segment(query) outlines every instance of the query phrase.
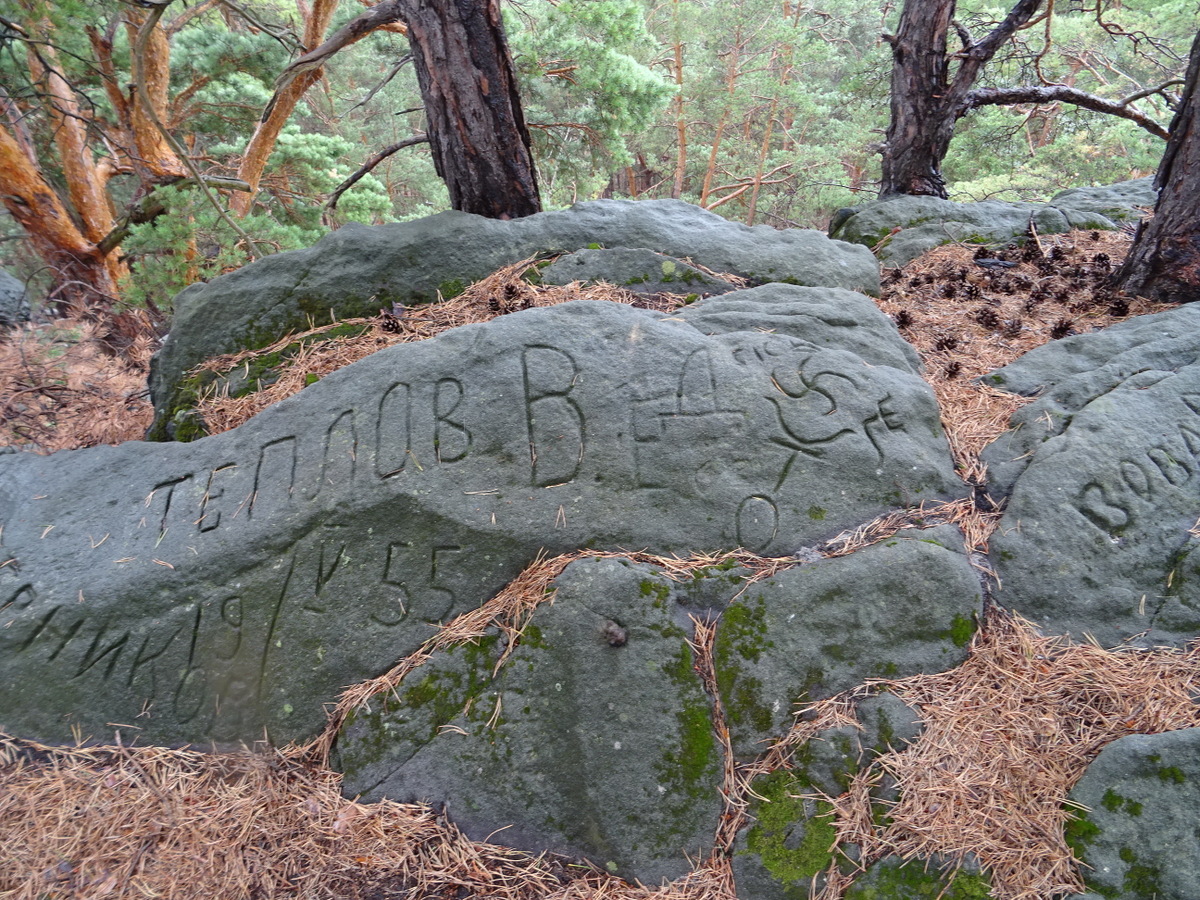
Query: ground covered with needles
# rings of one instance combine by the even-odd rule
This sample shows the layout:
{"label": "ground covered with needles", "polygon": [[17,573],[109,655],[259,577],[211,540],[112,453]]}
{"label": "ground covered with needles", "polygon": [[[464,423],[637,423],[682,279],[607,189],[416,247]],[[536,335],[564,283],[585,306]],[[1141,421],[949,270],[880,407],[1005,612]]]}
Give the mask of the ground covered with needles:
{"label": "ground covered with needles", "polygon": [[[0,898],[171,897],[439,898],[732,900],[728,852],[745,819],[753,778],[789,765],[797,750],[821,731],[851,723],[856,702],[886,689],[920,710],[925,730],[912,746],[874,759],[832,803],[832,823],[841,842],[857,846],[862,865],[889,855],[982,863],[998,900],[1046,900],[1082,890],[1079,870],[1063,837],[1066,794],[1101,747],[1121,736],[1199,726],[1200,650],[1109,650],[1040,634],[1028,623],[997,608],[987,610],[964,665],[940,674],[873,683],[798,710],[792,730],[751,765],[736,766],[728,753],[722,789],[727,803],[713,853],[686,877],[664,886],[630,885],[582,861],[468,841],[443,817],[424,807],[386,802],[366,805],[341,797],[338,776],[326,766],[335,731],[349,712],[396,685],[435,651],[500,627],[515,637],[556,576],[583,552],[537,561],[495,598],[444,626],[424,647],[378,679],[350,688],[336,704],[325,732],[307,746],[218,754],[121,744],[56,749],[0,735]],[[1103,280],[1124,255],[1129,239],[1123,234],[1079,232],[1031,241],[1025,248],[942,247],[901,269],[885,270],[881,307],[923,356],[961,476],[978,485],[987,479],[977,455],[1025,400],[975,383],[974,379],[1048,340],[1096,329],[1156,307],[1109,292]],[[111,325],[59,320],[11,331],[0,342],[0,443],[43,452],[140,438],[151,416],[143,388],[154,323],[133,317],[115,342]],[[524,279],[537,265],[528,261],[498,272],[443,305],[383,312],[355,336],[303,342],[269,389],[234,399],[214,392],[201,407],[209,432],[225,431],[326,373],[393,343],[425,339],[449,327],[582,296],[672,310],[682,297],[638,298],[618,288],[540,287]],[[840,556],[906,528],[948,521],[962,526],[970,549],[983,551],[999,513],[964,501],[899,512],[832,539],[821,552]],[[739,553],[681,559],[639,556],[677,578],[732,557],[759,578],[797,562]],[[886,776],[900,785],[899,799],[881,820],[872,809],[869,787]],[[694,642],[697,670],[711,684],[712,625],[699,621]],[[835,864],[828,873],[820,900],[837,900],[855,877]],[[269,349],[206,362],[211,371],[231,371]],[[728,741],[720,702],[713,709],[714,730]]]}

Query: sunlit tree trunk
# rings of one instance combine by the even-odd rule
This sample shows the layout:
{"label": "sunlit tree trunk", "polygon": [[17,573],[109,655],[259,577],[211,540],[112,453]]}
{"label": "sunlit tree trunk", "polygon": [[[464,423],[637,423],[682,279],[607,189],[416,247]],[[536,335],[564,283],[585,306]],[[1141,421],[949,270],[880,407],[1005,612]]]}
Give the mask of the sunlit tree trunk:
{"label": "sunlit tree trunk", "polygon": [[687,151],[687,126],[685,114],[685,102],[683,92],[684,81],[683,66],[684,51],[682,42],[677,38],[673,46],[673,72],[677,93],[674,101],[677,139],[676,163],[671,197],[678,200],[682,195],[688,156]]}
{"label": "sunlit tree trunk", "polygon": [[[139,92],[135,91],[129,104],[131,135],[139,167],[146,169],[148,181],[167,183],[186,177],[188,171],[166,138],[155,124],[154,117],[160,122],[168,122],[168,105],[170,78],[170,49],[168,39],[161,25],[156,25],[151,31],[141,63],[146,93],[153,107],[153,115],[141,101]],[[132,47],[147,16],[143,11],[131,6],[124,13],[127,34]]]}
{"label": "sunlit tree trunk", "polygon": [[[245,216],[250,210],[262,176],[280,133],[306,91],[321,78],[323,68],[318,66],[303,71],[279,90],[258,124],[249,142],[238,171],[238,177],[249,184],[249,192],[234,194],[230,206],[238,215]],[[321,45],[337,5],[337,0],[315,0],[306,18],[303,40],[306,50],[312,50]]]}
{"label": "sunlit tree trunk", "polygon": [[775,116],[778,104],[778,98],[773,98],[768,111],[766,127],[760,149],[758,161],[753,181],[746,221],[747,225],[753,225],[756,217],[758,196],[763,182],[765,166],[775,122]]}
{"label": "sunlit tree trunk", "polygon": [[719,152],[731,113],[737,85],[740,74],[740,61],[743,44],[740,26],[734,34],[734,41],[729,51],[727,61],[726,81],[727,101],[715,131],[700,195],[699,205],[705,208],[712,186]]}
{"label": "sunlit tree trunk", "polygon": [[27,155],[20,142],[6,123],[0,123],[0,171],[3,181],[2,200],[7,210],[24,229],[36,250],[53,273],[54,283],[51,293],[60,305],[80,310],[106,304],[117,296],[117,286],[110,267],[93,242],[88,240],[75,223],[52,186],[46,181],[34,160]]}

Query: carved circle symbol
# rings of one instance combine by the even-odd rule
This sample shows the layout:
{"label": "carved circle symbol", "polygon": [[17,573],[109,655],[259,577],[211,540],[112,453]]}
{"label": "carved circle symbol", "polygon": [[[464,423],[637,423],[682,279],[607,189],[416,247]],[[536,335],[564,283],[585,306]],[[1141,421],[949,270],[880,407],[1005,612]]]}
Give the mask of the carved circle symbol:
{"label": "carved circle symbol", "polygon": [[772,544],[778,532],[779,518],[778,508],[770,498],[764,495],[753,495],[744,499],[738,507],[735,524],[737,542],[740,547],[756,552],[763,552]]}

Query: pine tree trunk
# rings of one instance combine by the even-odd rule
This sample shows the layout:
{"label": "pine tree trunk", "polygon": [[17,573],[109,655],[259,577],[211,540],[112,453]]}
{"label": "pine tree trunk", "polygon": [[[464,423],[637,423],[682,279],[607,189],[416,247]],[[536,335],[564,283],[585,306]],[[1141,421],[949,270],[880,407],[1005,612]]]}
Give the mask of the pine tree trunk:
{"label": "pine tree trunk", "polygon": [[1155,181],[1159,194],[1153,218],[1142,223],[1126,261],[1115,277],[1115,285],[1123,291],[1156,300],[1181,303],[1200,300],[1200,201],[1200,37],[1199,33],[1192,46],[1182,102],[1172,122],[1168,144]]}
{"label": "pine tree trunk", "polygon": [[[324,68],[318,67],[300,74],[275,96],[273,102],[256,127],[239,167],[238,177],[247,182],[251,190],[235,195],[231,201],[231,208],[240,216],[244,217],[249,213],[262,176],[280,133],[306,91],[320,79]],[[305,18],[304,42],[306,50],[312,51],[321,43],[337,6],[336,0],[315,0],[312,9]]]}
{"label": "pine tree trunk", "polygon": [[[949,148],[956,121],[970,109],[970,92],[982,68],[1010,38],[1030,21],[1045,0],[1017,0],[1002,21],[981,40],[972,41],[964,30],[964,49],[950,55],[946,42],[955,12],[956,0],[905,0],[897,35],[884,37],[892,45],[891,118],[883,151],[881,196],[901,194],[947,197],[941,166]],[[952,59],[958,68],[951,73]]]}
{"label": "pine tree trunk", "polygon": [[947,35],[955,8],[955,0],[906,0],[897,34],[892,42],[893,64],[891,83],[891,117],[883,153],[881,196],[901,194],[947,197],[940,168],[950,144],[956,117],[947,107],[949,88],[949,62],[947,56]]}
{"label": "pine tree trunk", "polygon": [[683,91],[683,43],[677,39],[674,45],[674,79],[677,89],[675,101],[675,109],[677,144],[676,162],[671,197],[678,200],[682,195],[684,184],[688,157],[687,146],[687,125],[685,115],[685,103]]}
{"label": "pine tree trunk", "polygon": [[405,0],[404,9],[415,68],[426,112],[429,137],[436,169],[448,187],[452,208],[493,218],[516,218],[540,212],[541,206],[528,135],[501,20],[499,0]]}
{"label": "pine tree trunk", "polygon": [[9,129],[0,124],[0,175],[2,179],[0,198],[9,212],[27,233],[35,249],[53,273],[52,296],[59,307],[81,311],[109,305],[118,295],[110,260],[81,233],[55,191]]}

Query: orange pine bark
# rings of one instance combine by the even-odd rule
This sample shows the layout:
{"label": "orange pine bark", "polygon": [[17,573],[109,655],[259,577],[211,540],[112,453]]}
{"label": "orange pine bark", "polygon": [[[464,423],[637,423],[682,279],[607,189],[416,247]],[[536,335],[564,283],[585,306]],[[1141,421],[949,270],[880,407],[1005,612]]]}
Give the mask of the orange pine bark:
{"label": "orange pine bark", "polygon": [[39,254],[56,272],[56,279],[60,285],[75,284],[82,289],[67,292],[80,297],[83,304],[88,305],[96,301],[95,294],[110,298],[117,295],[116,276],[108,262],[77,227],[56,193],[7,127],[0,125],[0,185],[4,205],[30,237]]}
{"label": "orange pine bark", "polygon": [[[168,141],[156,125],[150,111],[146,110],[135,90],[130,105],[130,125],[139,165],[147,171],[151,179],[167,182],[174,181],[187,176],[187,170]],[[151,32],[142,64],[142,70],[148,97],[159,122],[167,124],[170,74],[169,58],[170,50],[168,38],[161,25],[156,25]],[[127,33],[132,46],[146,18],[146,13],[131,7],[124,13]]]}
{"label": "orange pine bark", "polygon": [[53,45],[48,42],[35,53],[29,53],[29,67],[34,80],[43,85],[47,113],[54,124],[54,139],[60,158],[69,199],[82,224],[83,238],[92,243],[97,242],[113,228],[114,220],[106,193],[105,180],[88,145],[85,121],[73,89],[57,65],[57,57]]}
{"label": "orange pine bark", "polygon": [[[306,91],[321,78],[323,67],[301,73],[275,95],[273,103],[252,136],[238,170],[238,177],[249,184],[250,190],[232,197],[231,206],[237,215],[245,217],[250,210],[268,160],[282,129]],[[336,0],[315,0],[313,7],[305,21],[304,47],[311,51],[321,43],[336,7]]]}

